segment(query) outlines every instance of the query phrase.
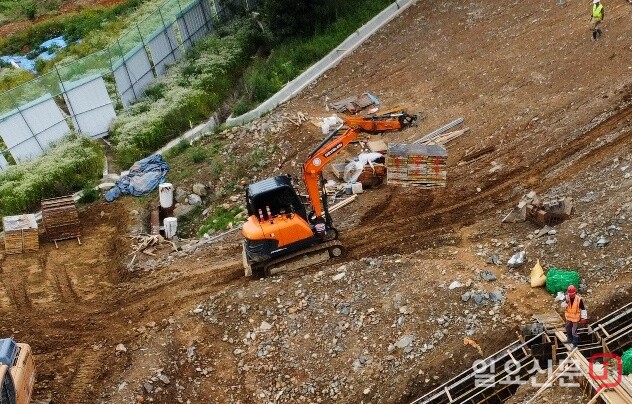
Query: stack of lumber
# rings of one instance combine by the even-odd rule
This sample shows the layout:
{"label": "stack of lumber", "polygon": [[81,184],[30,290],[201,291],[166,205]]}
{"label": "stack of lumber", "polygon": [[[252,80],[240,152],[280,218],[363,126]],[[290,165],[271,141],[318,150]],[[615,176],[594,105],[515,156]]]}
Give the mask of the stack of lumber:
{"label": "stack of lumber", "polygon": [[3,218],[3,222],[5,246],[5,250],[7,254],[16,254],[31,251],[35,251],[39,250],[39,232],[37,223],[34,214],[27,214],[15,216],[7,216]]}
{"label": "stack of lumber", "polygon": [[388,154],[386,159],[387,167],[387,183],[391,185],[425,187],[429,188],[436,187],[445,187],[447,178],[447,152],[445,148],[439,145],[413,144],[398,144],[394,143],[388,145]]}
{"label": "stack of lumber", "polygon": [[66,196],[62,197],[42,200],[41,204],[42,218],[43,224],[47,234],[51,241],[55,241],[72,238],[79,238],[81,233],[79,217],[75,202],[72,196]]}

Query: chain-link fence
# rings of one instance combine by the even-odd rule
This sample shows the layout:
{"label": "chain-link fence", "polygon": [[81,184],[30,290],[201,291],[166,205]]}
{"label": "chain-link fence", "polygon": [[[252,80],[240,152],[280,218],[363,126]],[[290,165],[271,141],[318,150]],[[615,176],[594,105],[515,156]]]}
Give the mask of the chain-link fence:
{"label": "chain-link fence", "polygon": [[0,135],[6,148],[0,151],[0,171],[6,168],[11,162],[20,163],[40,156],[55,142],[71,131],[70,127],[83,134],[95,138],[106,136],[109,125],[116,116],[116,106],[126,108],[143,96],[146,89],[155,79],[164,73],[168,65],[176,62],[186,50],[213,30],[214,24],[231,19],[233,7],[252,9],[255,5],[255,0],[233,0],[229,1],[209,0],[168,0],[143,20],[139,22],[109,47],[62,66],[55,66],[53,70],[0,95]]}

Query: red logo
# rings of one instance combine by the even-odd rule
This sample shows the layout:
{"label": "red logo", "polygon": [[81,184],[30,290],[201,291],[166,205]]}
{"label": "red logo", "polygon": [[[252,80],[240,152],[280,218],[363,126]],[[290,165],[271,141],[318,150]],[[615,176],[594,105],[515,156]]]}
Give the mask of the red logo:
{"label": "red logo", "polygon": [[[616,387],[621,383],[622,377],[622,360],[620,356],[610,353],[598,353],[592,355],[589,359],[589,376],[594,380],[599,382],[600,386],[596,393],[605,388],[607,389]],[[616,360],[616,379],[613,381],[609,381],[610,376],[608,372],[608,361],[612,360]],[[600,365],[595,369],[595,364]],[[595,363],[596,359],[600,362]]]}

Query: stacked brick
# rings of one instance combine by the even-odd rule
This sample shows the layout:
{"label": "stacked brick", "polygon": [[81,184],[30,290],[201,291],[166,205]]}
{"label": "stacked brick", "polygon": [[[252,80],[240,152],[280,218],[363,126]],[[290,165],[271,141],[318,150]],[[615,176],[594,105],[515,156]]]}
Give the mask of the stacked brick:
{"label": "stacked brick", "polygon": [[388,149],[386,161],[387,165],[387,183],[391,185],[422,187],[428,188],[441,187],[445,187],[447,179],[447,152],[445,148],[440,145],[434,144],[404,144],[392,143],[388,145]]}

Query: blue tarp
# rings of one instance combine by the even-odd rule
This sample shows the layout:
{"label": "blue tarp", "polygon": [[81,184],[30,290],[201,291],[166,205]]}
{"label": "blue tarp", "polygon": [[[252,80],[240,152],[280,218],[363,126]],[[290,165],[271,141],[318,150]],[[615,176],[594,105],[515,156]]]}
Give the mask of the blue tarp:
{"label": "blue tarp", "polygon": [[25,56],[10,55],[12,56],[4,56],[0,57],[5,63],[11,63],[11,61],[15,62],[19,67],[21,69],[36,73],[35,66],[35,60],[29,59]]}
{"label": "blue tarp", "polygon": [[24,56],[18,55],[1,56],[0,59],[7,63],[15,62],[21,69],[30,71],[37,74],[35,67],[36,59],[41,59],[45,61],[53,59],[56,55],[56,51],[64,48],[68,46],[66,40],[61,36],[46,41],[39,45],[34,52],[40,52],[37,56],[33,55]]}
{"label": "blue tarp", "polygon": [[128,174],[119,178],[116,183],[114,188],[110,189],[105,195],[105,201],[110,202],[122,195],[142,196],[152,191],[157,188],[159,184],[165,182],[165,177],[169,169],[168,165],[164,160],[161,155],[156,154],[136,162],[130,169]]}

